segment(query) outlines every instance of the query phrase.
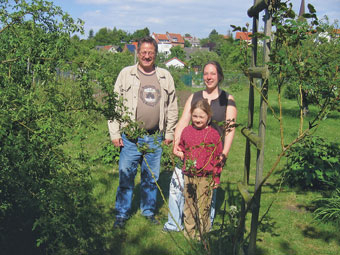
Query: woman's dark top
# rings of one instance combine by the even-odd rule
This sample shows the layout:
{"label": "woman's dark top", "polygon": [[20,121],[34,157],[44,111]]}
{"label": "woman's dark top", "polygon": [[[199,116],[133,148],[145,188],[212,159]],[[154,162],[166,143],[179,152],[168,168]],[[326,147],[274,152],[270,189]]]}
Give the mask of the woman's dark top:
{"label": "woman's dark top", "polygon": [[[219,97],[213,100],[212,100],[210,104],[213,115],[212,114],[212,119],[211,126],[217,130],[222,138],[223,143],[224,141],[225,135],[224,128],[226,117],[226,109],[228,104],[228,100],[229,94],[223,90],[219,90]],[[203,99],[203,91],[198,91],[193,94],[191,105],[200,100]]]}

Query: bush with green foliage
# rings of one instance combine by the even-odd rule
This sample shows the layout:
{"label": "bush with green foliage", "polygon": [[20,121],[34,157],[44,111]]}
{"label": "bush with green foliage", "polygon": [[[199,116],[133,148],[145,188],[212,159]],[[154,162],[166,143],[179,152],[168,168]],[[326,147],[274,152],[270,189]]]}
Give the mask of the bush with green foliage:
{"label": "bush with green foliage", "polygon": [[114,146],[111,142],[108,142],[106,145],[99,150],[98,154],[97,154],[90,160],[95,161],[99,159],[103,162],[102,163],[109,165],[113,164],[117,164],[119,161],[120,154],[120,150],[119,148]]}
{"label": "bush with green foliage", "polygon": [[99,206],[92,195],[93,184],[90,177],[90,168],[83,163],[88,159],[84,151],[73,157],[62,150],[71,139],[77,136],[81,141],[85,137],[78,131],[80,127],[90,126],[89,122],[93,116],[85,110],[93,103],[93,93],[81,83],[74,82],[73,92],[57,75],[57,69],[62,70],[65,63],[69,62],[67,51],[71,44],[70,34],[82,31],[81,23],[77,23],[67,14],[50,2],[40,0],[24,1],[10,1],[2,0],[0,7],[0,100],[1,104],[0,113],[0,240],[1,254],[101,254],[99,247],[104,247],[103,240],[99,236],[103,233],[106,219],[98,208]]}
{"label": "bush with green foliage", "polygon": [[293,146],[287,153],[287,163],[286,168],[283,173],[284,179],[289,186],[296,187],[303,189],[312,189],[316,190],[323,189],[333,189],[340,186],[340,144],[326,141],[325,139],[315,136],[310,136]]}

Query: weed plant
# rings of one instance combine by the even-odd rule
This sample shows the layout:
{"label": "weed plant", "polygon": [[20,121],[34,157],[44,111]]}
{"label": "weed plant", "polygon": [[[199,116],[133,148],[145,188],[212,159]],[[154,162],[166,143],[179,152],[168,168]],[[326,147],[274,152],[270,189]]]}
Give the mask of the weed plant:
{"label": "weed plant", "polygon": [[314,203],[317,207],[317,208],[314,212],[315,217],[323,221],[335,223],[339,228],[340,224],[340,189],[336,189],[330,197],[326,197],[315,199]]}

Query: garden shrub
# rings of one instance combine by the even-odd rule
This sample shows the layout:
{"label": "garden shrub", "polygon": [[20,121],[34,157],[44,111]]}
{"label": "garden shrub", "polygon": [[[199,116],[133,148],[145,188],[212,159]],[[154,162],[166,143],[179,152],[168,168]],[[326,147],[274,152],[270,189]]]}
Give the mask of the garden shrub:
{"label": "garden shrub", "polygon": [[92,158],[91,157],[91,161],[95,161],[99,159],[101,160],[103,164],[110,165],[114,163],[118,164],[120,155],[120,149],[119,147],[115,147],[111,142],[109,142],[104,146],[102,147],[96,155]]}
{"label": "garden shrub", "polygon": [[293,187],[298,187],[304,189],[335,189],[336,187],[340,187],[340,143],[329,142],[322,138],[317,136],[311,136],[306,138],[306,139],[295,145],[289,150],[286,156],[288,160],[287,163],[286,168],[283,173],[286,183]]}

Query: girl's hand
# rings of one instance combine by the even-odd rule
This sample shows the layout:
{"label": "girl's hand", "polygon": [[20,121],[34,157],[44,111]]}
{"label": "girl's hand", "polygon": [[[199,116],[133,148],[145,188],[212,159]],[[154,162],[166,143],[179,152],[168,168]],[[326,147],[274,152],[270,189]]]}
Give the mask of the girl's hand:
{"label": "girl's hand", "polygon": [[216,165],[218,167],[223,167],[225,164],[227,159],[226,155],[222,153],[223,154],[218,155],[217,160],[218,158],[218,161]]}

